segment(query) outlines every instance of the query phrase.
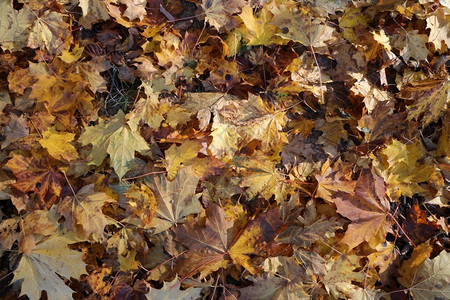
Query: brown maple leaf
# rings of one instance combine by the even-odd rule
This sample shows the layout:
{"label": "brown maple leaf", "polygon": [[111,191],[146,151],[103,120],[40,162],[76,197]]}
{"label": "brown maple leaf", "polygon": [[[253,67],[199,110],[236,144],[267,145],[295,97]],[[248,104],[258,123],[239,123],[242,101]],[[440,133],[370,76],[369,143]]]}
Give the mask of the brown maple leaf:
{"label": "brown maple leaf", "polygon": [[337,212],[352,221],[348,228],[344,237],[341,242],[348,245],[351,250],[366,240],[373,248],[385,240],[387,232],[390,231],[391,221],[389,217],[390,206],[388,201],[385,196],[385,185],[384,180],[373,172],[366,170],[360,176],[356,183],[355,191],[353,196],[347,193],[341,192],[336,195],[333,200],[337,207]]}
{"label": "brown maple leaf", "polygon": [[33,192],[38,194],[40,203],[37,205],[43,208],[50,208],[57,200],[62,189],[61,184],[63,177],[59,172],[55,171],[51,165],[48,157],[44,156],[39,158],[38,155],[31,157],[26,157],[19,154],[13,154],[11,159],[5,165],[13,172],[17,179],[13,186],[24,193]]}
{"label": "brown maple leaf", "polygon": [[251,260],[250,255],[267,256],[271,256],[278,252],[285,250],[286,247],[281,247],[273,241],[282,225],[279,215],[278,209],[271,209],[248,223],[242,229],[235,224],[236,220],[229,220],[225,218],[224,211],[220,206],[213,204],[206,210],[206,226],[202,227],[197,224],[187,224],[177,227],[175,231],[177,240],[183,243],[189,250],[179,262],[178,267],[179,273],[185,276],[189,276],[194,274],[199,271],[202,278],[215,271],[221,268],[225,268],[231,260],[234,264],[244,266],[250,273],[254,274],[258,272],[259,268],[254,265]]}

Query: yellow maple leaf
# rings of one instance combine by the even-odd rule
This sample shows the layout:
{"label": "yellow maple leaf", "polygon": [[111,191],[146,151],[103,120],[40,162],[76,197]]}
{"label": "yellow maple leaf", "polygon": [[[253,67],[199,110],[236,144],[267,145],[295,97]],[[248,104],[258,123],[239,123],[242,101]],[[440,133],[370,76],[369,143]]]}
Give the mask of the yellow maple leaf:
{"label": "yellow maple leaf", "polygon": [[428,181],[431,175],[435,170],[434,166],[423,164],[418,162],[425,154],[423,147],[416,142],[416,143],[406,145],[397,140],[393,140],[385,149],[381,150],[378,159],[373,159],[373,164],[377,173],[383,177],[387,185],[387,193],[392,199],[396,199],[402,195],[402,194],[412,198],[413,194],[422,192],[423,190],[418,183]]}
{"label": "yellow maple leaf", "polygon": [[264,5],[258,18],[253,13],[253,9],[249,6],[245,6],[242,8],[242,12],[239,16],[242,20],[245,25],[239,28],[245,38],[249,41],[247,45],[263,45],[267,46],[271,44],[278,44],[282,42],[282,39],[276,35],[277,29],[274,25],[270,24],[273,16],[268,7],[268,5]]}
{"label": "yellow maple leaf", "polygon": [[66,285],[60,276],[68,278],[72,277],[77,279],[83,274],[87,273],[85,269],[86,264],[82,261],[83,253],[69,249],[67,244],[78,242],[75,238],[65,235],[55,234],[39,244],[29,254],[23,255],[20,260],[18,268],[14,272],[14,278],[12,283],[21,280],[21,295],[27,295],[31,299],[39,299],[41,295],[41,291],[46,290],[49,299],[70,299],[74,291]]}
{"label": "yellow maple leaf", "polygon": [[197,155],[202,146],[199,141],[189,140],[177,147],[174,143],[168,150],[165,151],[165,158],[163,163],[167,171],[167,179],[170,181],[174,180],[181,165],[188,166]]}
{"label": "yellow maple leaf", "polygon": [[76,149],[70,142],[74,141],[75,134],[67,132],[60,132],[56,131],[55,127],[49,128],[49,130],[42,132],[42,139],[39,140],[39,142],[49,153],[53,157],[59,160],[71,161],[79,157]]}
{"label": "yellow maple leaf", "polygon": [[211,136],[214,138],[208,148],[215,157],[220,158],[225,156],[231,159],[234,155],[238,149],[238,145],[241,139],[240,135],[236,131],[235,125],[228,124],[214,121],[212,128]]}
{"label": "yellow maple leaf", "polygon": [[27,46],[34,48],[46,48],[50,53],[57,54],[68,47],[69,43],[72,39],[72,35],[69,29],[69,24],[63,20],[64,15],[53,11],[47,10],[42,15],[37,18],[35,23],[30,32]]}
{"label": "yellow maple leaf", "polygon": [[279,28],[281,32],[277,32],[276,34],[286,40],[291,40],[302,44],[307,47],[312,47],[316,48],[325,47],[335,40],[333,36],[334,29],[331,27],[325,24],[319,19],[312,19],[311,16],[304,15],[300,12],[290,10],[285,6],[280,6],[280,8],[271,9],[274,16],[272,24]]}
{"label": "yellow maple leaf", "polygon": [[261,149],[266,152],[272,151],[275,153],[280,152],[284,144],[288,142],[287,137],[287,133],[282,131],[283,127],[285,126],[286,120],[285,112],[274,110],[258,96],[251,94],[250,93],[248,101],[242,101],[240,107],[236,108],[236,114],[232,122],[237,126],[238,132],[247,143],[255,139],[261,141]]}
{"label": "yellow maple leaf", "polygon": [[271,161],[261,152],[257,152],[251,157],[243,156],[234,156],[233,161],[240,171],[244,176],[240,185],[243,187],[247,187],[246,193],[248,194],[249,199],[255,197],[258,193],[268,200],[273,195],[275,195],[275,200],[279,202],[283,201],[294,189],[284,180],[283,174],[276,169],[275,163]]}
{"label": "yellow maple leaf", "polygon": [[94,145],[90,153],[89,158],[92,164],[99,166],[109,154],[112,166],[120,179],[130,170],[135,156],[136,151],[140,152],[150,149],[143,137],[137,132],[131,130],[129,126],[125,121],[125,114],[120,110],[119,113],[110,119],[108,123],[102,119],[97,126],[91,126],[87,127],[78,140],[83,146],[90,144]]}

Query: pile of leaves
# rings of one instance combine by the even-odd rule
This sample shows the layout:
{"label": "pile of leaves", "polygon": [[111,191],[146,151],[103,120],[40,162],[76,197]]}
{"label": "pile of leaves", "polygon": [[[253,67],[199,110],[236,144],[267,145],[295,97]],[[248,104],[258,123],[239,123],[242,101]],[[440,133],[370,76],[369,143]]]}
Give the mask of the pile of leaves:
{"label": "pile of leaves", "polygon": [[4,0],[0,2],[0,106],[1,114],[0,164],[0,246],[0,297],[10,299],[25,295],[32,299],[406,299],[450,299],[449,219],[450,100],[450,3],[446,0],[360,0],[283,0],[261,1],[229,0]]}

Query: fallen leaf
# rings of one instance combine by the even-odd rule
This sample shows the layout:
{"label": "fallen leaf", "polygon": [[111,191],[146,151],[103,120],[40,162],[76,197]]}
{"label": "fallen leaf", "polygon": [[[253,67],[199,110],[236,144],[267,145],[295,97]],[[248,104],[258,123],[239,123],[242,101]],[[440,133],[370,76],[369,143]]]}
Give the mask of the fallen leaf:
{"label": "fallen leaf", "polygon": [[322,280],[323,284],[324,284],[327,291],[336,298],[349,296],[351,294],[355,292],[358,287],[351,282],[361,282],[365,279],[365,275],[363,270],[359,271],[354,271],[359,268],[360,268],[359,263],[360,258],[355,255],[347,255],[343,254],[334,261],[330,261],[328,265],[329,270]]}
{"label": "fallen leaf", "polygon": [[426,258],[424,262],[418,267],[414,274],[415,274],[413,281],[407,285],[407,286],[414,298],[418,300],[437,299],[441,298],[445,299],[450,297],[450,255],[444,249],[439,255],[432,259]]}
{"label": "fallen leaf", "polygon": [[67,229],[71,230],[83,238],[90,239],[99,242],[103,241],[105,238],[104,228],[109,223],[107,218],[102,211],[102,207],[107,203],[116,201],[103,192],[98,192],[94,191],[94,184],[84,186],[75,196],[66,196],[58,205],[57,210],[60,215],[64,216]]}
{"label": "fallen leaf", "polygon": [[41,203],[37,204],[43,207],[50,207],[58,198],[62,189],[61,184],[63,177],[60,173],[54,170],[47,157],[27,157],[17,154],[13,154],[11,159],[5,165],[13,172],[17,179],[13,186],[24,193],[33,192],[39,195]]}
{"label": "fallen leaf", "polygon": [[281,38],[276,35],[277,29],[274,25],[270,24],[271,19],[272,20],[273,16],[269,9],[267,4],[263,6],[261,13],[258,17],[254,15],[251,7],[245,5],[242,9],[242,13],[238,16],[243,20],[244,26],[239,28],[239,30],[242,34],[244,38],[248,39],[248,45],[263,45],[268,46],[272,44],[277,44],[281,42]]}
{"label": "fallen leaf", "polygon": [[59,276],[63,276],[70,280],[71,277],[78,279],[82,274],[86,274],[85,264],[82,260],[83,253],[77,251],[71,250],[67,247],[68,244],[78,242],[66,235],[54,235],[41,243],[27,255],[23,255],[16,270],[14,272],[14,277],[11,283],[21,281],[21,291],[20,296],[26,295],[31,299],[39,299],[41,295],[41,291],[46,291],[49,299],[71,299],[74,292],[71,288],[69,288]]}
{"label": "fallen leaf", "polygon": [[167,171],[167,179],[170,181],[174,180],[180,167],[187,166],[196,158],[202,146],[199,141],[189,140],[183,143],[178,147],[174,144],[167,150],[165,152],[165,159],[163,160],[163,164]]}
{"label": "fallen leaf", "polygon": [[402,31],[401,34],[394,43],[394,47],[401,49],[400,54],[406,63],[412,58],[418,61],[422,60],[426,61],[428,56],[429,52],[425,44],[428,42],[428,36],[425,34],[418,34],[418,30],[414,30],[410,31]]}
{"label": "fallen leaf", "polygon": [[118,111],[120,112],[107,123],[106,120],[101,120],[97,126],[91,126],[86,128],[85,132],[82,133],[77,141],[84,146],[92,143],[93,147],[89,155],[92,164],[96,165],[100,165],[108,154],[110,157],[112,166],[120,179],[130,170],[135,156],[135,152],[144,151],[150,149],[146,142],[139,133],[131,131],[125,121],[125,117],[123,111]]}
{"label": "fallen leaf", "polygon": [[196,288],[190,287],[184,290],[180,290],[180,288],[175,288],[179,284],[179,280],[177,276],[170,282],[164,282],[163,288],[159,289],[150,287],[149,291],[146,295],[147,299],[173,300],[194,300],[200,297],[201,288]]}
{"label": "fallen leaf", "polygon": [[76,149],[70,142],[74,141],[75,134],[71,133],[65,132],[60,133],[53,127],[48,130],[42,133],[42,139],[39,140],[39,142],[49,153],[53,157],[59,160],[64,160],[69,162],[79,157]]}
{"label": "fallen leaf", "polygon": [[389,217],[390,207],[389,201],[385,198],[385,187],[384,180],[372,172],[368,171],[363,171],[356,183],[354,195],[343,193],[339,193],[333,200],[337,208],[337,212],[352,221],[347,230],[344,237],[341,242],[348,245],[351,250],[366,240],[373,248],[385,241],[386,235],[390,230],[392,219]]}
{"label": "fallen leaf", "polygon": [[226,219],[222,208],[212,203],[206,211],[206,227],[202,227],[197,224],[187,224],[177,227],[175,231],[177,240],[187,246],[189,250],[183,257],[180,265],[185,266],[182,262],[189,261],[190,269],[183,268],[178,271],[187,276],[191,276],[200,271],[201,278],[221,268],[225,268],[231,260],[235,264],[244,266],[250,273],[254,274],[259,270],[252,263],[249,255],[270,255],[269,243],[272,242],[281,224],[277,211],[273,209],[269,211],[250,222],[243,228],[238,228],[234,225],[234,221]]}
{"label": "fallen leaf", "polygon": [[408,107],[408,120],[417,119],[422,116],[422,120],[424,126],[437,119],[445,110],[448,104],[450,97],[450,78],[437,78],[435,79],[432,78],[424,80],[411,82],[411,83],[403,88],[399,94],[400,98],[414,100],[414,104]]}
{"label": "fallen leaf", "polygon": [[239,23],[231,16],[240,12],[245,3],[243,0],[203,0],[201,5],[205,12],[207,21],[210,25],[215,27],[219,32],[224,31],[230,31]]}
{"label": "fallen leaf", "polygon": [[431,43],[433,43],[436,50],[443,50],[442,41],[448,47],[450,47],[450,17],[444,15],[440,13],[435,14],[430,16],[426,19],[427,24],[427,28],[430,29],[430,34],[427,40]]}
{"label": "fallen leaf", "polygon": [[161,174],[154,176],[149,180],[149,185],[155,196],[157,204],[157,210],[151,226],[155,228],[155,234],[163,231],[178,223],[184,222],[185,218],[192,214],[199,213],[201,210],[201,206],[198,200],[199,195],[194,194],[199,180],[195,174],[192,165],[181,169],[174,180],[169,182],[163,174]]}

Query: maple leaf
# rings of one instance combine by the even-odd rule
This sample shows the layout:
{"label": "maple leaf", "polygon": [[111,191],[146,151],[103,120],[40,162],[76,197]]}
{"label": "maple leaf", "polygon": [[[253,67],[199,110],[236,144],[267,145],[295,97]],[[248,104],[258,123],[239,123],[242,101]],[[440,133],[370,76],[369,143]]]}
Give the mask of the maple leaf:
{"label": "maple leaf", "polygon": [[50,207],[57,199],[62,189],[61,184],[63,177],[60,173],[54,170],[47,157],[27,157],[17,154],[13,154],[11,159],[5,164],[14,174],[17,178],[17,182],[12,185],[19,190],[26,193],[33,192],[39,196],[41,202],[37,205]]}
{"label": "maple leaf", "polygon": [[2,222],[0,226],[1,233],[0,234],[0,243],[3,250],[11,249],[14,242],[18,239],[19,253],[29,254],[36,246],[37,241],[54,234],[58,225],[56,220],[53,218],[53,213],[45,210],[35,210],[22,217],[16,217],[4,220]]}
{"label": "maple leaf", "polygon": [[[325,265],[326,261],[316,252],[306,250],[318,241],[326,242],[327,237],[338,227],[343,225],[333,217],[326,220],[322,217],[318,216],[315,202],[311,200],[306,205],[303,214],[295,219],[295,225],[292,225],[278,235],[275,240],[280,243],[291,243],[294,247],[294,257],[304,268],[308,274],[321,275],[325,275],[327,272]],[[294,197],[291,197],[290,201],[295,201]],[[293,203],[285,205],[290,207]]]}
{"label": "maple leaf", "polygon": [[277,202],[280,202],[287,197],[287,196],[292,190],[287,182],[285,182],[283,174],[275,168],[275,164],[260,152],[259,152],[252,157],[248,157],[243,155],[234,157],[233,161],[236,167],[242,169],[242,173],[244,174],[240,187],[248,187],[246,191],[250,200],[259,193],[268,200],[274,195]]}
{"label": "maple leaf", "polygon": [[42,139],[39,140],[39,143],[45,148],[46,148],[50,155],[55,158],[61,160],[70,161],[78,158],[78,154],[76,149],[70,142],[74,140],[75,134],[66,132],[59,132],[53,127],[48,130],[42,133]]}
{"label": "maple leaf", "polygon": [[64,216],[66,227],[84,238],[91,238],[95,241],[104,241],[104,227],[109,223],[101,208],[108,202],[115,202],[115,200],[111,198],[106,194],[102,192],[94,192],[94,184],[90,184],[85,186],[79,190],[77,194],[73,196],[67,196],[57,205],[57,210],[60,215]]}
{"label": "maple leaf", "polygon": [[358,271],[354,271],[360,268],[359,263],[360,257],[356,255],[347,255],[343,254],[335,260],[331,260],[328,264],[328,273],[323,277],[322,282],[325,286],[326,290],[335,298],[346,298],[346,295],[349,295],[355,291],[358,288],[350,282],[354,281],[357,282],[362,282],[365,278],[364,270]]}
{"label": "maple leaf", "polygon": [[241,136],[236,132],[236,128],[234,125],[223,123],[221,123],[215,119],[211,129],[213,130],[210,136],[213,138],[213,139],[208,148],[214,156],[220,159],[225,156],[231,159],[234,155],[238,149],[238,144],[239,146],[241,140]]}
{"label": "maple leaf", "polygon": [[117,248],[117,253],[122,256],[126,256],[129,251],[129,249],[133,249],[137,251],[143,251],[146,247],[146,243],[143,238],[139,231],[136,230],[135,227],[123,227],[108,239],[107,244],[107,249],[113,248]]}
{"label": "maple leaf", "polygon": [[308,278],[303,270],[303,268],[296,264],[292,257],[284,257],[280,256],[266,259],[263,264],[265,271],[270,272],[258,277],[250,276],[249,280],[253,281],[253,285],[240,289],[240,299],[262,299],[266,300],[277,299],[311,299],[311,296],[308,292],[313,284],[311,278]]}
{"label": "maple leaf", "polygon": [[124,11],[123,16],[127,18],[131,21],[135,19],[139,19],[141,22],[147,13],[146,10],[147,0],[118,0],[119,3],[124,4],[127,6],[126,10]]}
{"label": "maple leaf", "polygon": [[6,138],[5,139],[2,143],[1,147],[2,149],[8,147],[10,144],[15,142],[23,138],[28,136],[29,132],[29,127],[28,129],[27,123],[23,116],[18,117],[16,114],[12,113],[11,115],[10,113],[10,119],[8,125],[4,126],[2,129],[2,131]]}
{"label": "maple leaf", "polygon": [[387,191],[390,197],[395,199],[399,197],[403,194],[410,197],[414,194],[422,192],[424,190],[417,184],[429,180],[431,175],[436,170],[432,165],[418,164],[418,160],[424,156],[425,152],[423,148],[418,142],[406,145],[397,140],[392,140],[392,142],[384,149],[380,151],[379,159],[373,161],[373,164],[377,173],[383,177],[387,184]]}
{"label": "maple leaf", "polygon": [[69,279],[71,277],[78,279],[83,274],[87,273],[85,269],[85,265],[82,259],[83,253],[68,249],[67,244],[78,242],[67,235],[58,234],[50,237],[39,244],[28,254],[24,254],[20,260],[19,265],[14,272],[14,277],[11,283],[21,281],[21,292],[20,296],[25,294],[31,299],[40,299],[41,291],[45,290],[49,299],[71,299],[74,291],[66,285],[59,276],[63,276]]}
{"label": "maple leaf", "polygon": [[72,38],[68,23],[64,22],[62,14],[48,10],[43,13],[43,15],[38,17],[37,18],[31,30],[28,40],[27,46],[33,48],[44,48],[53,54],[58,54],[67,47],[66,40]]}
{"label": "maple leaf", "polygon": [[415,100],[414,104],[408,107],[408,120],[417,119],[423,115],[422,121],[424,126],[428,125],[431,122],[436,120],[445,110],[450,100],[450,76],[446,78],[431,78],[423,80],[410,82],[411,83],[403,88],[399,94],[400,97],[404,99]]}
{"label": "maple leaf", "polygon": [[271,10],[274,15],[273,19],[271,23],[283,31],[276,34],[284,39],[295,41],[302,44],[307,47],[311,47],[316,48],[325,47],[334,40],[333,35],[334,29],[331,27],[324,24],[318,19],[313,19],[309,16],[291,12],[286,6],[281,5],[278,9],[277,7]]}
{"label": "maple leaf", "polygon": [[339,162],[332,167],[330,166],[330,162],[329,160],[323,164],[321,170],[321,174],[318,174],[315,176],[318,182],[318,184],[316,196],[321,198],[329,202],[333,202],[333,194],[337,192],[345,192],[351,194],[353,193],[355,186],[355,182],[350,179],[348,174],[352,173],[347,173],[349,166],[341,162]]}
{"label": "maple leaf", "polygon": [[261,149],[266,152],[270,150],[275,151],[281,148],[287,141],[287,134],[281,131],[285,125],[285,112],[272,110],[260,97],[250,94],[248,101],[242,102],[234,118],[232,118],[233,123],[238,127],[238,132],[245,141],[249,142],[254,139],[261,141]]}
{"label": "maple leaf", "polygon": [[164,122],[163,111],[158,109],[157,106],[159,103],[158,98],[158,94],[153,92],[147,92],[147,98],[142,98],[136,103],[132,112],[130,112],[127,116],[129,120],[128,123],[130,127],[135,132],[141,123],[146,124],[151,128],[156,129],[160,127],[162,120]]}
{"label": "maple leaf", "polygon": [[353,92],[357,95],[360,95],[364,97],[363,101],[367,110],[369,114],[374,110],[376,106],[379,102],[384,102],[393,99],[393,95],[390,93],[381,89],[370,83],[368,79],[361,74],[357,73],[350,74],[357,80],[351,90]]}
{"label": "maple leaf", "polygon": [[325,219],[317,216],[317,210],[314,201],[310,200],[306,205],[303,214],[296,218],[296,225],[290,226],[276,237],[276,241],[280,243],[291,243],[298,246],[307,248],[319,240],[324,240],[328,233],[335,230],[335,228],[339,226],[339,222],[334,218]]}
{"label": "maple leaf", "polygon": [[90,88],[93,93],[100,92],[107,92],[107,84],[106,80],[102,77],[100,73],[109,70],[112,66],[106,59],[105,57],[101,57],[96,59],[89,62],[83,62],[78,64],[80,72],[86,77],[89,83]]}
{"label": "maple leaf", "polygon": [[6,0],[0,3],[0,43],[2,49],[7,50],[17,51],[27,46],[27,42],[29,34],[29,28],[32,24],[33,17],[32,15],[32,11],[25,8],[18,10],[14,9],[13,4],[13,0],[8,1]]}
{"label": "maple leaf", "polygon": [[337,212],[352,221],[348,228],[344,237],[341,242],[348,245],[351,250],[364,241],[368,242],[373,248],[384,241],[387,233],[390,229],[391,223],[389,216],[390,208],[389,202],[385,197],[385,189],[384,180],[372,172],[368,171],[363,171],[356,183],[354,195],[343,193],[339,193],[333,200],[337,208]]}
{"label": "maple leaf", "polygon": [[169,228],[173,225],[183,222],[185,218],[189,215],[201,212],[201,206],[198,200],[199,195],[195,195],[195,192],[199,179],[195,174],[192,166],[181,168],[173,181],[168,181],[164,175],[162,174],[154,176],[149,180],[149,185],[155,196],[157,203],[157,211],[152,223],[150,226],[156,228],[155,234],[161,232]]}
{"label": "maple leaf", "polygon": [[401,57],[403,58],[405,62],[408,62],[410,58],[412,58],[418,61],[422,60],[426,61],[428,56],[429,52],[425,44],[428,42],[428,36],[424,34],[418,34],[418,30],[413,30],[411,31],[402,31],[402,35],[398,36],[396,42],[394,43],[394,47],[401,49],[400,52]]}
{"label": "maple leaf", "polygon": [[380,244],[375,247],[376,252],[373,253],[367,256],[369,262],[368,266],[372,268],[379,267],[379,274],[381,274],[388,269],[398,256],[398,252],[396,251],[394,243],[385,242],[385,243]]}
{"label": "maple leaf", "polygon": [[226,122],[227,118],[232,117],[234,110],[231,108],[238,106],[239,98],[232,95],[220,93],[188,93],[186,101],[183,103],[182,107],[195,114],[200,123],[199,126],[200,130],[206,130],[211,120],[211,112],[214,116],[214,124],[215,122],[217,127],[224,123],[231,126],[230,122]]}
{"label": "maple leaf", "polygon": [[428,39],[429,42],[434,44],[435,50],[442,50],[442,42],[444,42],[447,47],[450,47],[450,17],[440,13],[436,13],[426,19],[427,24],[427,28],[430,29],[430,33]]}
{"label": "maple leaf", "polygon": [[189,165],[197,156],[199,151],[203,146],[197,141],[191,140],[186,141],[178,147],[174,144],[167,150],[165,152],[165,159],[163,160],[163,164],[167,171],[167,179],[170,181],[174,180],[180,167]]}
{"label": "maple leaf", "polygon": [[448,299],[450,296],[450,254],[444,250],[440,252],[440,254],[433,259],[426,258],[418,267],[414,272],[414,276],[412,281],[407,283],[406,287],[410,290],[414,298],[419,300],[436,299]]}
{"label": "maple leaf", "polygon": [[378,102],[370,114],[362,116],[358,123],[358,130],[364,132],[364,140],[368,142],[383,138],[387,138],[391,136],[395,133],[402,129],[405,125],[406,117],[406,112],[397,113],[393,114],[392,111],[393,111],[394,101],[388,101],[384,102]]}
{"label": "maple leaf", "polygon": [[125,121],[125,114],[120,110],[114,117],[110,119],[108,123],[104,120],[100,120],[98,125],[87,127],[78,140],[83,146],[92,144],[93,148],[89,155],[92,164],[97,166],[101,164],[108,154],[110,156],[111,164],[120,180],[131,168],[134,160],[136,150],[139,152],[150,149],[146,142],[139,133],[131,130]]}
{"label": "maple leaf", "polygon": [[339,17],[339,26],[342,31],[342,34],[345,39],[352,43],[358,43],[358,36],[357,32],[358,32],[360,28],[367,26],[371,19],[371,17],[365,14],[361,14],[360,8],[350,6],[345,9],[345,11],[341,17]]}
{"label": "maple leaf", "polygon": [[150,287],[149,291],[146,295],[147,299],[173,300],[193,300],[199,298],[202,288],[196,288],[190,287],[181,291],[180,288],[174,288],[179,284],[179,280],[178,276],[174,276],[176,277],[170,282],[164,282],[163,288],[159,289]]}
{"label": "maple leaf", "polygon": [[251,7],[245,5],[242,9],[242,12],[239,16],[242,20],[245,26],[238,29],[242,32],[243,37],[249,40],[248,45],[263,45],[268,46],[272,44],[280,43],[281,39],[276,34],[277,29],[274,25],[270,24],[271,19],[272,21],[273,16],[269,9],[267,4],[265,4],[262,9],[259,18],[255,16]]}
{"label": "maple leaf", "polygon": [[138,269],[140,265],[138,261],[135,260],[136,254],[136,250],[132,249],[134,250],[129,251],[127,255],[125,256],[120,255],[118,256],[118,260],[120,267],[119,267],[121,271],[127,272],[128,271],[136,270]]}
{"label": "maple leaf", "polygon": [[245,3],[243,0],[203,0],[201,5],[205,12],[207,22],[212,26],[214,26],[220,33],[224,28],[227,32],[231,30],[239,23],[231,16],[240,12]]}
{"label": "maple leaf", "polygon": [[281,91],[297,92],[306,91],[312,92],[315,96],[319,97],[322,93],[326,91],[326,87],[322,85],[331,81],[331,78],[325,73],[320,71],[320,69],[316,64],[314,56],[307,52],[305,52],[299,57],[294,59],[288,67],[284,70],[292,72],[290,77],[292,81],[291,84],[289,84],[280,88]]}
{"label": "maple leaf", "polygon": [[91,29],[93,23],[97,23],[100,20],[106,21],[110,19],[110,18],[106,4],[102,1],[90,0],[80,0],[78,4],[82,11],[82,15],[80,19],[79,24],[83,26],[88,29]]}
{"label": "maple leaf", "polygon": [[126,209],[128,216],[121,221],[122,223],[127,222],[125,223],[133,224],[137,226],[141,226],[145,228],[149,228],[156,211],[156,200],[154,195],[150,188],[146,185],[142,183],[143,184],[137,185],[133,184],[132,186],[128,188],[125,194],[126,198],[120,200],[119,204]]}
{"label": "maple leaf", "polygon": [[398,271],[399,275],[398,282],[405,286],[409,286],[414,280],[415,274],[419,265],[420,265],[428,258],[429,258],[433,249],[429,242],[425,242],[415,247],[409,259],[402,262],[402,264]]}
{"label": "maple leaf", "polygon": [[[249,255],[257,255],[261,256],[270,254],[270,244],[277,233],[281,225],[277,209],[272,209],[251,221],[242,229],[236,226],[234,220],[229,220],[225,218],[224,210],[219,205],[211,204],[206,211],[206,227],[202,227],[197,224],[186,224],[175,229],[176,239],[190,249],[183,257],[178,266],[182,266],[180,273],[189,276],[199,271],[201,278],[221,268],[225,268],[228,265],[230,258],[235,264],[244,266],[250,273],[254,274],[259,270],[252,263]],[[186,264],[182,263],[188,261],[193,268],[186,269]]]}
{"label": "maple leaf", "polygon": [[37,102],[43,104],[49,113],[58,118],[59,123],[60,122],[67,128],[73,127],[76,122],[74,116],[75,111],[78,110],[85,115],[92,113],[92,98],[85,89],[87,83],[82,76],[74,70],[66,70],[62,67],[58,70],[57,77],[53,74],[44,73],[37,75],[37,81],[33,84],[31,93],[29,97],[32,99],[37,99]]}

